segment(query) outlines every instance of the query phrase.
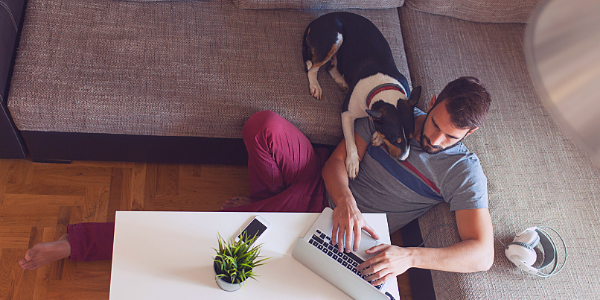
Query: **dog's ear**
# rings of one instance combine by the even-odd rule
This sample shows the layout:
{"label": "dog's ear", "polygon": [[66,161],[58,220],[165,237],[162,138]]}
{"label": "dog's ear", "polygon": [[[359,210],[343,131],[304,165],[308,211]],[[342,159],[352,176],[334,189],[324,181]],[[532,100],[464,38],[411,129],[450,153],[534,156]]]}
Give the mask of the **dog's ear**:
{"label": "dog's ear", "polygon": [[415,107],[419,100],[421,95],[421,90],[422,90],[421,86],[418,86],[412,90],[410,96],[408,100],[408,104],[412,107]]}
{"label": "dog's ear", "polygon": [[382,115],[383,115],[381,111],[377,110],[371,110],[367,109],[366,111],[368,115],[374,119],[381,119]]}

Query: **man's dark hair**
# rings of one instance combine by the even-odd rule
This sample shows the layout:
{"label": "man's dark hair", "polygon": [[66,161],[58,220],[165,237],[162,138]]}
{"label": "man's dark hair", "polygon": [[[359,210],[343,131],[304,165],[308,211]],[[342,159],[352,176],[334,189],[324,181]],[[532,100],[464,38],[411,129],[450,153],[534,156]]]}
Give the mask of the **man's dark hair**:
{"label": "man's dark hair", "polygon": [[440,93],[432,109],[440,103],[445,103],[446,108],[451,117],[453,125],[461,129],[467,128],[472,129],[480,126],[488,112],[491,103],[491,99],[489,94],[485,88],[477,78],[471,77],[461,77],[447,84],[445,88]]}

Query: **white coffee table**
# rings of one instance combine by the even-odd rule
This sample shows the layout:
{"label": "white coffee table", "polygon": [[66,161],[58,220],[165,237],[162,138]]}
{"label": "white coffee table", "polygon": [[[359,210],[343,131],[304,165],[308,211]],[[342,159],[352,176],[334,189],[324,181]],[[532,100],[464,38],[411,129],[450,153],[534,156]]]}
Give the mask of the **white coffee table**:
{"label": "white coffee table", "polygon": [[[349,297],[295,260],[291,254],[297,238],[304,235],[317,218],[319,214],[295,213],[235,213],[213,212],[142,212],[118,211],[116,217],[110,295],[110,300],[157,299],[349,299]],[[256,268],[259,281],[249,280],[245,287],[235,292],[223,292],[215,282],[213,267],[214,248],[218,248],[217,237],[218,232],[225,237],[233,236],[257,214],[266,219],[271,225],[258,241],[264,244],[261,255],[270,257],[266,264]],[[389,234],[385,214],[365,214],[365,218],[382,238],[383,243],[390,243]],[[397,283],[394,279],[389,286],[388,291],[399,300]]]}

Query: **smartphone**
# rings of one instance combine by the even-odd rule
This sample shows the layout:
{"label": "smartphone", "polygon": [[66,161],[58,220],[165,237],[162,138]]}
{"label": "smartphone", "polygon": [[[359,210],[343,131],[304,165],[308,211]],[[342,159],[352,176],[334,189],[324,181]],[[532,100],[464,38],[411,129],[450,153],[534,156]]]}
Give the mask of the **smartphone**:
{"label": "smartphone", "polygon": [[270,225],[265,219],[260,216],[255,216],[255,217],[240,233],[236,238],[236,242],[240,240],[242,237],[242,235],[247,238],[251,238],[255,236],[256,236],[258,240],[258,237],[264,233],[269,226]]}

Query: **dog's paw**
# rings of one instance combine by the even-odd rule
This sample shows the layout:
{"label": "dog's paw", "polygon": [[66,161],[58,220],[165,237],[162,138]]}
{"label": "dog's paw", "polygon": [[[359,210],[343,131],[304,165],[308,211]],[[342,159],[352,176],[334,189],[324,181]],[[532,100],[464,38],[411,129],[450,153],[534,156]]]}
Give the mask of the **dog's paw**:
{"label": "dog's paw", "polygon": [[348,155],[346,161],[346,168],[348,175],[350,179],[354,179],[357,177],[359,170],[359,158],[357,153],[353,154],[355,155]]}
{"label": "dog's paw", "polygon": [[372,144],[374,147],[378,147],[382,145],[384,143],[383,138],[379,135],[380,134],[376,131],[373,135],[371,140]]}
{"label": "dog's paw", "polygon": [[345,93],[346,93],[349,91],[349,87],[344,78],[340,75],[336,77],[334,77],[335,82],[339,85],[340,89]]}
{"label": "dog's paw", "polygon": [[322,91],[321,87],[317,84],[315,85],[310,85],[310,92],[313,97],[319,100],[321,100],[322,95]]}
{"label": "dog's paw", "polygon": [[348,93],[349,91],[349,86],[345,83],[339,87],[341,88],[341,89],[344,93]]}

